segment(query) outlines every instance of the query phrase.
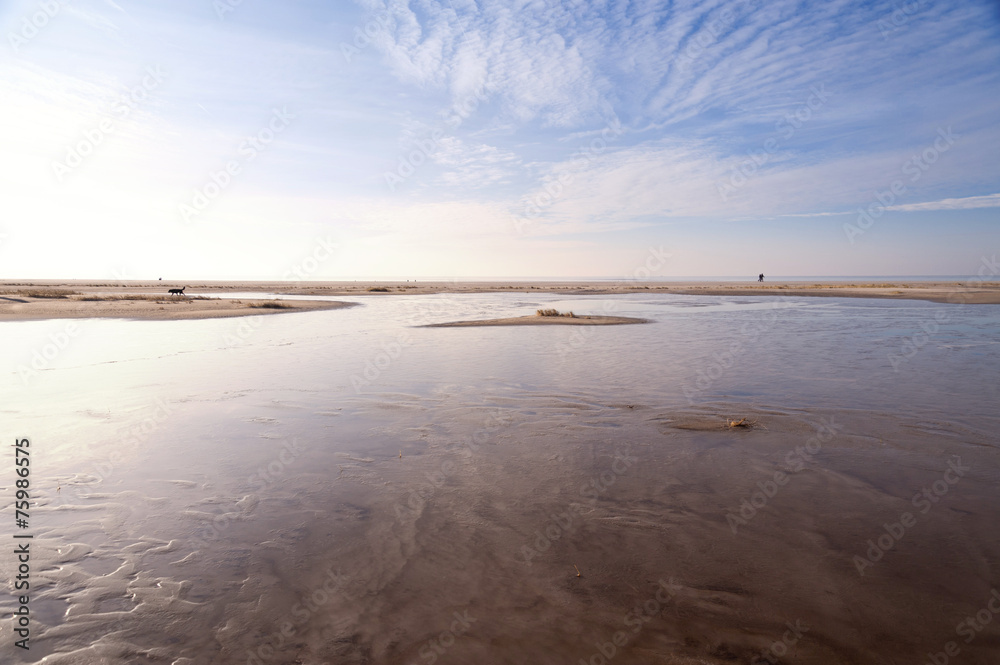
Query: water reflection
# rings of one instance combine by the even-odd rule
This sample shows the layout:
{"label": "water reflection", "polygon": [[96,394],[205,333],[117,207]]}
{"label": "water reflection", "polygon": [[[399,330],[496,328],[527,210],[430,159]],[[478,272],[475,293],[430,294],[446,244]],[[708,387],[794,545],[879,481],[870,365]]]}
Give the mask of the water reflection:
{"label": "water reflection", "polygon": [[[67,662],[135,662],[136,649],[201,662],[242,662],[311,589],[311,572],[335,568],[345,574],[333,598],[297,624],[298,636],[284,652],[403,662],[439,627],[432,615],[407,609],[433,592],[442,614],[481,599],[472,580],[481,574],[506,607],[532,606],[518,552],[548,518],[579,498],[578,485],[605,472],[606,457],[622,445],[641,452],[644,464],[588,510],[596,511],[573,547],[616,558],[615,570],[631,570],[627,583],[589,600],[599,609],[572,629],[545,631],[563,592],[540,581],[533,635],[539,650],[509,647],[493,663],[523,652],[538,661],[581,650],[576,637],[616,621],[636,592],[629,590],[657,556],[628,557],[651,546],[640,534],[672,539],[671,555],[685,561],[719,537],[711,528],[738,493],[768,471],[767,460],[800,441],[819,412],[838,414],[852,430],[821,483],[800,482],[795,494],[808,506],[874,461],[871,451],[898,446],[900,462],[930,469],[948,446],[988,446],[996,424],[999,307],[874,300],[635,295],[587,298],[509,293],[347,298],[364,306],[341,310],[197,321],[80,320],[78,333],[24,380],[23,371],[66,322],[3,323],[8,386],[2,403],[8,430],[33,440],[41,589],[36,620],[45,628],[30,659],[63,651]],[[647,318],[651,324],[603,327],[422,328],[425,323],[527,315],[542,307]],[[907,498],[910,484],[870,472],[871,497],[850,482],[836,491],[852,506]],[[770,424],[744,452],[713,431],[720,418],[754,412]],[[517,632],[500,626],[463,638],[471,658],[493,638],[502,643]],[[686,571],[708,585],[719,570],[707,564]],[[847,552],[854,540],[825,530],[822,537]],[[988,491],[970,479],[962,490],[989,503]],[[996,460],[981,450],[980,470],[995,477]],[[384,622],[399,626],[395,641],[378,641]],[[453,585],[440,588],[443,575],[461,569]],[[966,504],[971,521],[991,517]],[[843,633],[831,630],[831,643],[846,645]],[[677,427],[693,419],[709,428]],[[719,614],[715,628],[736,620]],[[709,480],[722,472],[731,486]]]}

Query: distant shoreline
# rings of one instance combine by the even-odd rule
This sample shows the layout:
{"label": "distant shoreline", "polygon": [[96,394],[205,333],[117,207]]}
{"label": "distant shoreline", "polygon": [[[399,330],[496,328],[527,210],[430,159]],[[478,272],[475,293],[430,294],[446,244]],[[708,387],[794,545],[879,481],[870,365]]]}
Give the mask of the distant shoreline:
{"label": "distant shoreline", "polygon": [[[766,296],[839,297],[914,300],[959,304],[1000,304],[1000,282],[971,281],[939,282],[851,282],[779,281],[771,282],[596,282],[567,281],[539,282],[373,281],[285,282],[263,281],[196,281],[184,283],[138,281],[111,283],[92,280],[0,280],[0,321],[33,320],[63,318],[120,318],[166,320],[228,317],[341,308],[353,303],[300,300],[282,300],[280,305],[265,305],[253,296],[270,297],[287,295],[310,297],[419,295],[449,293],[515,293],[555,295],[570,298],[627,294],[655,294],[722,296]],[[59,298],[36,298],[23,295],[35,291],[60,291],[68,295]],[[170,296],[167,289],[187,286],[184,296]],[[248,294],[240,303],[217,295]],[[464,325],[516,325],[512,323],[498,324],[455,322]]]}

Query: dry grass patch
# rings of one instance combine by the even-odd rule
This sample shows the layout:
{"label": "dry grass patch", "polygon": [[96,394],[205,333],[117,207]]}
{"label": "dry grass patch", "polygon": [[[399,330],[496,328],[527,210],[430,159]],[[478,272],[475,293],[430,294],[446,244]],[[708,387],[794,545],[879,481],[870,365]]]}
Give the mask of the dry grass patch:
{"label": "dry grass patch", "polygon": [[120,295],[87,295],[76,298],[76,300],[92,302],[93,301],[141,301],[164,302],[184,302],[194,300],[208,300],[213,299],[203,296],[186,296],[180,297],[164,295],[128,294],[122,294]]}
{"label": "dry grass patch", "polygon": [[76,291],[61,289],[28,289],[11,292],[6,292],[7,295],[16,295],[24,297],[58,299],[64,299],[74,295],[78,295]]}
{"label": "dry grass patch", "polygon": [[570,312],[562,313],[555,309],[540,309],[536,310],[536,316],[549,317],[563,317],[576,318],[576,316],[571,310]]}
{"label": "dry grass patch", "polygon": [[251,308],[282,309],[290,309],[293,307],[286,303],[281,302],[277,300],[269,300],[271,301],[257,302],[251,302],[247,304]]}
{"label": "dry grass patch", "polygon": [[751,419],[748,417],[744,417],[738,420],[734,420],[726,419],[727,427],[731,429],[735,429],[739,428],[746,429],[753,429],[760,428],[767,429],[762,425],[761,425],[757,419]]}

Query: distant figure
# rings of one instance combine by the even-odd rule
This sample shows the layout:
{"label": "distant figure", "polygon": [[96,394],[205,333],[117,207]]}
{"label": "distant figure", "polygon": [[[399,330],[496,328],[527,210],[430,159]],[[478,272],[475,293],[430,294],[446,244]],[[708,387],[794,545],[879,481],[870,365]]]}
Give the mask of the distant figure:
{"label": "distant figure", "polygon": [[161,277],[157,279],[160,281],[162,281],[162,277]]}
{"label": "distant figure", "polygon": [[184,287],[179,289],[175,288],[173,289],[169,289],[168,294],[173,295],[184,295],[184,290],[188,287]]}
{"label": "distant figure", "polygon": [[760,274],[759,275],[758,282],[763,282],[764,280],[764,274],[762,273]]}

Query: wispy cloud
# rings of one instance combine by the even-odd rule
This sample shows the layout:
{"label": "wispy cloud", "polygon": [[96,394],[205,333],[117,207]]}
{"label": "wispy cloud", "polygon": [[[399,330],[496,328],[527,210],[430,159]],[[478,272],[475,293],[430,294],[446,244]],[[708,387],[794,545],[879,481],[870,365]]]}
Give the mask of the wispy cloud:
{"label": "wispy cloud", "polygon": [[1000,193],[990,194],[990,195],[959,198],[950,198],[937,201],[889,206],[888,210],[911,211],[961,210],[1000,207]]}
{"label": "wispy cloud", "polygon": [[[985,4],[958,6],[928,2],[889,40],[877,28],[891,7],[839,1],[817,4],[797,0],[666,3],[650,0],[606,6],[573,6],[548,0],[515,9],[499,0],[474,3],[428,0],[417,5],[361,0],[371,12],[388,11],[394,19],[379,43],[394,74],[404,83],[443,93],[442,110],[473,91],[484,91],[491,102],[480,107],[478,128],[495,130],[491,142],[512,167],[520,163],[526,187],[514,210],[535,198],[555,175],[567,171],[574,145],[598,134],[605,118],[622,117],[627,127],[620,145],[586,167],[544,215],[554,229],[587,223],[685,216],[748,218],[788,214],[813,214],[862,203],[871,196],[870,186],[886,179],[943,123],[959,125],[966,138],[962,162],[924,178],[920,187],[965,181],[1000,145],[1000,131],[987,118],[1000,110],[1000,102],[982,97],[985,79],[997,89],[996,62],[1000,54]],[[731,197],[720,201],[717,184],[773,138],[782,140],[766,165],[755,166],[753,181]],[[482,165],[470,159],[467,179],[454,169],[442,183],[476,185],[507,180],[475,177]],[[833,100],[820,108],[803,106],[814,89],[828,90]],[[938,93],[927,99],[926,82],[934,80]]]}
{"label": "wispy cloud", "polygon": [[[700,218],[738,220],[767,219],[777,217],[818,217],[839,215],[875,200],[877,190],[884,190],[901,177],[901,167],[907,163],[909,152],[893,151],[867,157],[861,162],[849,156],[808,164],[795,159],[792,153],[776,152],[766,164],[758,168],[739,189],[723,198],[720,194],[720,184],[728,184],[730,174],[748,162],[748,158],[728,155],[711,142],[694,140],[684,142],[663,140],[576,158],[548,166],[540,183],[510,208],[512,216],[529,220],[521,226],[530,234],[578,233],[656,224],[672,219]],[[961,187],[968,176],[959,158],[951,154],[949,163],[921,173],[920,184],[930,190]],[[967,209],[1000,205],[996,195],[926,203],[894,205],[891,210]],[[900,198],[916,196],[907,178],[907,191]]]}
{"label": "wispy cloud", "polygon": [[420,86],[446,89],[450,94],[452,104],[459,104],[477,91],[485,90],[491,98],[498,100],[507,117],[518,122],[529,122],[539,118],[548,125],[569,126],[596,117],[602,106],[601,89],[611,89],[591,60],[590,46],[584,42],[603,32],[603,20],[594,11],[584,11],[582,17],[574,8],[557,3],[534,3],[518,7],[496,0],[479,3],[422,2],[418,10],[400,3],[371,0],[362,3],[373,12],[389,11],[394,18],[392,28],[379,43],[388,57],[394,72],[403,80]]}
{"label": "wispy cloud", "polygon": [[[560,252],[592,251],[577,272],[592,272],[609,246],[627,257],[629,238],[673,233],[686,224],[718,228],[770,222],[814,230],[879,199],[898,179],[905,186],[888,207],[894,211],[926,211],[925,217],[983,220],[998,205],[1000,136],[1000,43],[995,3],[983,0],[954,3],[919,2],[903,24],[880,30],[880,20],[892,19],[893,4],[795,0],[614,0],[597,4],[564,0],[358,0],[354,3],[242,3],[221,22],[208,2],[74,0],[30,40],[0,59],[0,198],[8,225],[4,269],[16,272],[44,264],[90,266],[101,275],[117,253],[133,253],[151,266],[195,265],[203,258],[249,269],[256,265],[251,248],[308,247],[313,235],[333,230],[363,249],[350,269],[367,274],[482,252],[536,257],[525,246]],[[177,206],[235,159],[241,174],[199,218],[198,243],[179,237],[139,247],[177,224]],[[51,165],[108,118],[117,121],[83,165],[60,185],[52,180]],[[297,120],[251,161],[238,152],[243,141],[264,131],[273,107],[287,107]],[[114,118],[114,103],[140,83],[146,66],[162,66],[167,78],[125,118]],[[0,28],[18,32],[39,6],[30,0],[16,0],[0,9]],[[713,256],[716,237],[706,232],[686,250],[701,261]],[[931,149],[942,127],[958,138],[946,152]],[[74,251],[44,252],[48,238],[65,238]],[[389,190],[384,174],[409,171],[405,184]],[[515,258],[494,264],[524,266],[520,274],[545,272]],[[873,243],[895,223],[887,218],[865,240]],[[809,104],[816,88],[829,92],[828,102]],[[920,158],[919,180],[902,171]],[[225,238],[237,238],[246,252],[234,253]],[[357,45],[348,61],[341,44]],[[720,196],[720,183],[740,183]]]}
{"label": "wispy cloud", "polygon": [[453,186],[458,185],[476,189],[488,187],[507,182],[517,173],[521,159],[514,153],[486,144],[467,144],[460,139],[453,137],[446,137],[439,142],[439,148],[433,155],[434,162],[447,170],[440,176],[441,183]]}

